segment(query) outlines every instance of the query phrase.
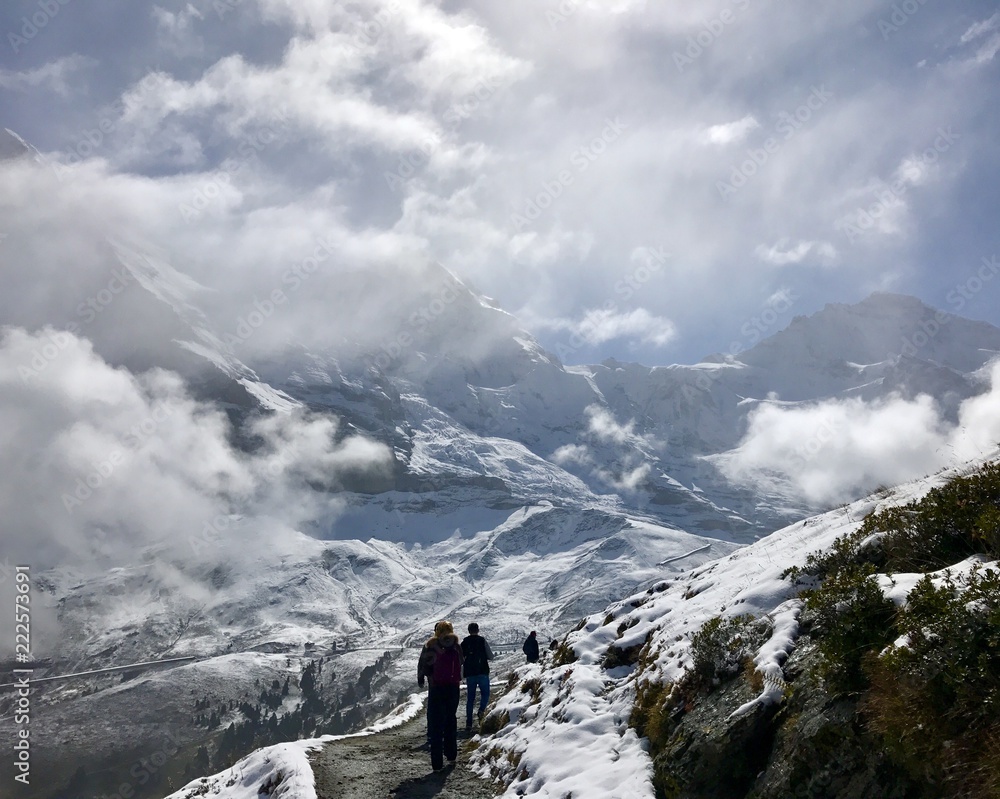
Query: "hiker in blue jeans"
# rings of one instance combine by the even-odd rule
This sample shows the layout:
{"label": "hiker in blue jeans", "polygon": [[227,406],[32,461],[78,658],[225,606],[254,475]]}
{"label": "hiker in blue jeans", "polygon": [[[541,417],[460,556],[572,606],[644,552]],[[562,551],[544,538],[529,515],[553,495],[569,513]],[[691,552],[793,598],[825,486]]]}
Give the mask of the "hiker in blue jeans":
{"label": "hiker in blue jeans", "polygon": [[488,643],[479,633],[479,625],[474,622],[468,625],[469,635],[463,639],[461,645],[464,658],[463,671],[467,687],[466,732],[471,730],[477,688],[480,695],[479,707],[477,718],[481,726],[490,694],[489,661],[494,660],[494,655]]}

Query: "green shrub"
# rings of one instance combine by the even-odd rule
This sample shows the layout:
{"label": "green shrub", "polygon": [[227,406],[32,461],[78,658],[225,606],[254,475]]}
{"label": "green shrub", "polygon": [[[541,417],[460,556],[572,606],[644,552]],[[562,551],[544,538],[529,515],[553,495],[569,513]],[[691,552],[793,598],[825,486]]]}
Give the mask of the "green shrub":
{"label": "green shrub", "polygon": [[1000,556],[1000,464],[988,463],[973,475],[953,479],[943,486],[933,489],[922,499],[900,507],[886,509],[867,518],[857,533],[863,537],[879,531],[885,533],[883,541],[889,571],[920,571],[947,567],[973,554],[984,554],[994,558]]}
{"label": "green shrub", "polygon": [[900,612],[897,626],[905,632],[907,645],[891,648],[869,662],[871,690],[864,701],[871,729],[881,735],[893,758],[914,777],[939,787],[941,796],[1000,796],[1000,665],[1000,576],[996,571],[976,569],[966,578],[946,581],[938,588],[927,576],[909,593],[907,606]]}
{"label": "green shrub", "polygon": [[768,622],[756,619],[750,614],[730,618],[714,617],[707,622],[692,636],[690,654],[693,663],[679,685],[684,693],[708,691],[721,680],[731,678],[739,673],[748,657],[753,657],[769,636],[771,628]]}
{"label": "green shrub", "polygon": [[638,735],[649,739],[651,755],[657,753],[666,743],[672,731],[672,713],[676,705],[672,697],[674,686],[671,682],[648,679],[645,675],[650,674],[660,652],[652,647],[651,636],[639,656],[638,667],[639,678],[636,684],[636,696],[634,701],[629,723],[636,731]]}
{"label": "green shrub", "polygon": [[805,565],[801,570],[793,566],[782,575],[797,580],[804,575],[825,579],[829,575],[836,574],[845,569],[866,564],[877,570],[881,570],[886,564],[886,557],[883,544],[883,536],[873,535],[873,531],[863,525],[858,530],[840,537],[834,541],[829,551],[811,554],[807,557]]}
{"label": "green shrub", "polygon": [[574,663],[577,659],[575,651],[567,642],[565,637],[558,645],[553,654],[552,665],[556,667],[567,665]]}
{"label": "green shrub", "polygon": [[628,647],[621,648],[613,644],[609,646],[604,655],[601,662],[602,667],[607,670],[623,666],[633,666],[638,660],[644,644],[638,644]]}
{"label": "green shrub", "polygon": [[672,731],[671,715],[675,705],[671,700],[673,689],[673,683],[648,681],[639,683],[630,719],[630,724],[640,737],[648,738],[653,752],[659,751],[666,743]]}
{"label": "green shrub", "polygon": [[[803,569],[790,569],[786,575],[800,581],[804,573],[823,581],[818,589],[805,592],[808,607],[815,611],[818,623],[817,636],[825,662],[824,675],[837,693],[862,690],[868,682],[863,665],[866,657],[873,657],[899,634],[895,608],[883,595],[874,577],[875,572],[893,573],[942,569],[977,553],[995,557],[1000,553],[1000,465],[989,463],[974,474],[953,479],[914,502],[870,514],[856,531],[838,538],[827,552],[810,555]],[[908,619],[916,618],[918,607],[934,618],[943,613],[947,602],[943,594],[922,586],[914,595]]]}
{"label": "green shrub", "polygon": [[799,581],[806,575],[823,579],[844,569],[868,563],[877,571],[890,573],[920,571],[945,568],[973,554],[984,554],[993,558],[1000,557],[1000,464],[987,463],[975,474],[953,479],[943,486],[933,489],[922,499],[899,506],[886,508],[868,516],[857,530],[837,539],[828,551],[809,555],[803,567],[791,567],[781,576]]}
{"label": "green shrub", "polygon": [[816,621],[814,635],[823,658],[821,673],[833,693],[850,693],[864,689],[868,682],[862,666],[867,656],[880,651],[896,637],[894,625],[896,611],[893,603],[884,596],[869,564],[847,566],[829,576],[820,588],[807,593],[807,607],[814,612]]}

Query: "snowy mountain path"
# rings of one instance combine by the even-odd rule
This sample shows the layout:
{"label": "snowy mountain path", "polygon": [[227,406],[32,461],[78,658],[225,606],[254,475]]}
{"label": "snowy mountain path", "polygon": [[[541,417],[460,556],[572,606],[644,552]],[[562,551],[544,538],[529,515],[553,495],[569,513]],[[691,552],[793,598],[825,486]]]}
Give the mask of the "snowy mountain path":
{"label": "snowy mountain path", "polygon": [[491,799],[499,794],[497,787],[471,772],[466,746],[467,739],[463,731],[459,731],[459,756],[454,767],[447,767],[441,772],[431,771],[429,752],[421,748],[425,741],[426,716],[422,714],[401,726],[372,735],[347,738],[329,743],[310,757],[315,779],[317,799],[473,799]]}

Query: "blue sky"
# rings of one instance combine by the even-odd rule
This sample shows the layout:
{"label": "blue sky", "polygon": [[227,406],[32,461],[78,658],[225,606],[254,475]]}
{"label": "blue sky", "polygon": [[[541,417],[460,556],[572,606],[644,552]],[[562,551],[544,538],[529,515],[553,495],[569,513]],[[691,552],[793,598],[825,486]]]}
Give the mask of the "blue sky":
{"label": "blue sky", "polygon": [[[1000,324],[998,289],[1000,162],[1000,12],[996,3],[851,0],[821,5],[749,0],[647,3],[640,0],[511,0],[504,2],[225,0],[150,3],[119,0],[4,2],[0,15],[0,124],[19,133],[62,170],[52,192],[73,193],[93,207],[94,219],[56,198],[32,200],[61,210],[68,240],[102,213],[165,248],[174,264],[243,307],[321,240],[332,242],[340,269],[430,258],[439,261],[514,313],[547,346],[572,363],[616,358],[651,363],[690,362],[709,352],[733,350],[829,302],[856,302],[877,289],[912,294],[937,307]],[[334,275],[296,298],[295,323],[311,334],[324,331],[324,292],[337,291]]]}

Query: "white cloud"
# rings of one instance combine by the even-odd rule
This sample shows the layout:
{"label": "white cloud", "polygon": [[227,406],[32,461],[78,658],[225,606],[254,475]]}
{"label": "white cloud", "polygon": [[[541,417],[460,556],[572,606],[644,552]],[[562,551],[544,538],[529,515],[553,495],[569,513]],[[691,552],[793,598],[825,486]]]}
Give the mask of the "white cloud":
{"label": "white cloud", "polygon": [[173,12],[156,5],[151,9],[151,13],[157,25],[157,43],[166,47],[174,54],[180,57],[188,57],[201,53],[204,48],[202,37],[195,32],[195,20],[204,21],[204,15],[189,2],[183,9]]}
{"label": "white cloud", "polygon": [[979,48],[973,58],[974,63],[979,66],[984,65],[993,61],[997,53],[1000,52],[1000,33],[991,35],[988,41]]}
{"label": "white cloud", "polygon": [[635,421],[631,420],[623,425],[618,422],[610,411],[597,405],[591,405],[585,409],[588,419],[588,432],[596,436],[599,440],[620,444],[624,444],[638,438],[635,432]]}
{"label": "white cloud", "polygon": [[647,463],[643,463],[633,468],[627,469],[617,474],[609,470],[599,470],[599,476],[606,482],[617,490],[632,492],[639,489],[651,472],[651,466]]}
{"label": "white cloud", "polygon": [[990,381],[991,390],[964,402],[961,408],[958,425],[951,433],[951,446],[954,457],[957,462],[982,456],[1000,444],[1000,359],[984,370]]}
{"label": "white cloud", "polygon": [[[586,424],[585,434],[590,444],[569,444],[559,447],[549,458],[566,469],[586,472],[616,490],[631,492],[638,490],[653,470],[644,453],[645,448],[656,446],[657,442],[653,438],[635,433],[635,419],[620,424],[611,412],[599,405],[594,404],[585,408]],[[602,450],[600,455],[595,455],[594,449]]]}
{"label": "white cloud", "polygon": [[586,445],[567,444],[560,447],[550,456],[551,460],[561,466],[573,465],[580,466],[592,466],[595,461],[589,449]]}
{"label": "white cloud", "polygon": [[654,315],[644,308],[639,308],[624,312],[614,309],[590,309],[579,320],[559,319],[539,320],[534,324],[538,327],[566,331],[592,345],[598,345],[617,339],[632,339],[659,347],[665,346],[677,336],[676,326],[668,319]]}
{"label": "white cloud", "polygon": [[751,414],[747,433],[737,450],[710,458],[735,484],[781,490],[815,507],[846,501],[881,484],[894,485],[985,454],[1000,443],[1000,361],[991,368],[992,390],[966,401],[961,407],[957,426],[945,422],[932,398],[923,395],[911,401],[897,396],[871,403],[855,398],[794,407],[765,403]]}
{"label": "white cloud", "polygon": [[98,63],[93,59],[78,55],[69,55],[30,70],[16,71],[0,69],[0,88],[23,92],[36,89],[46,88],[60,95],[67,96],[72,90],[79,90],[79,80],[81,72],[88,69]]}
{"label": "white cloud", "polygon": [[592,235],[584,231],[574,232],[557,229],[543,233],[531,231],[511,237],[508,247],[511,259],[519,263],[537,267],[553,263],[562,258],[574,257],[578,260],[583,261],[594,244]]}
{"label": "white cloud", "polygon": [[191,562],[199,553],[191,541],[218,518],[237,514],[261,526],[295,525],[337,513],[337,494],[313,490],[318,486],[336,488],[345,476],[386,473],[392,458],[386,447],[356,436],[340,437],[334,418],[309,416],[300,412],[261,418],[243,432],[261,443],[255,453],[234,449],[229,420],[219,407],[192,399],[179,376],[159,369],[134,376],[124,368],[114,368],[97,356],[88,341],[49,327],[32,334],[18,328],[6,328],[0,341],[0,486],[0,511],[5,519],[4,549],[13,557],[29,559],[39,568],[69,559],[80,564],[130,563],[146,545],[167,546],[172,557]]}
{"label": "white cloud", "polygon": [[656,446],[656,441],[649,436],[637,434],[635,430],[635,420],[630,420],[624,424],[619,423],[611,412],[598,405],[591,405],[584,410],[588,418],[587,432],[599,442],[612,445],[619,449],[617,464],[611,468],[597,465],[588,452],[581,454],[579,462],[584,465],[590,465],[592,474],[616,490],[631,492],[636,491],[645,482],[652,469],[644,454],[644,448]]}
{"label": "white cloud", "polygon": [[[462,14],[446,14],[431,4],[415,3],[386,5],[371,3],[351,8],[327,4],[260,0],[268,15],[295,22],[301,32],[290,40],[279,64],[257,64],[236,53],[222,57],[193,80],[167,79],[129,104],[124,122],[140,131],[155,129],[168,121],[197,128],[207,114],[230,136],[238,138],[279,117],[283,120],[282,140],[286,145],[304,137],[335,152],[381,149],[394,153],[431,149],[433,161],[463,161],[477,154],[454,142],[449,129],[496,92],[530,73],[530,64],[506,54],[492,42],[488,31]],[[174,14],[157,7],[153,11],[159,25],[174,34],[184,33],[190,25],[194,8]],[[382,91],[372,91],[375,81],[382,83]]]}
{"label": "white cloud", "polygon": [[190,30],[193,19],[204,20],[204,15],[189,2],[184,9],[174,12],[165,9],[158,5],[154,5],[151,12],[161,32],[166,32],[171,34],[186,33]]}
{"label": "white cloud", "polygon": [[801,263],[811,257],[822,264],[828,264],[837,259],[837,249],[828,241],[800,241],[791,246],[788,238],[783,238],[769,247],[762,244],[757,246],[755,253],[760,260],[779,266]]}
{"label": "white cloud", "polygon": [[724,145],[743,140],[749,132],[759,128],[760,124],[753,115],[748,115],[740,119],[729,123],[715,125],[708,128],[705,135],[707,143]]}
{"label": "white cloud", "polygon": [[991,63],[1000,49],[1000,13],[995,13],[991,17],[971,25],[963,34],[959,40],[960,45],[965,45],[965,52],[975,48],[971,56],[967,55],[957,62],[960,71],[969,72]]}
{"label": "white cloud", "polygon": [[965,32],[960,39],[960,43],[965,44],[982,37],[1000,28],[1000,13],[996,13],[987,19],[973,24]]}
{"label": "white cloud", "polygon": [[[114,128],[96,150],[115,173],[142,172],[150,185],[129,181],[138,195],[206,187],[223,195],[204,212],[218,226],[204,239],[164,228],[156,239],[185,259],[205,263],[232,249],[261,261],[245,243],[252,238],[274,262],[332,228],[351,257],[376,241],[382,252],[438,259],[503,305],[561,323],[538,327],[544,344],[554,349],[586,322],[591,357],[622,356],[646,361],[695,358],[732,340],[726,320],[743,320],[781,281],[792,280],[804,312],[822,306],[828,292],[886,283],[886,272],[904,272],[897,289],[927,295],[939,267],[917,243],[932,227],[920,224],[924,214],[959,228],[953,198],[979,185],[987,208],[995,185],[991,154],[995,89],[982,69],[956,79],[945,68],[911,69],[926,54],[919,36],[900,35],[886,48],[879,37],[857,35],[883,12],[872,0],[849,0],[824,9],[756,5],[736,10],[720,0],[704,6],[580,3],[554,17],[527,0],[484,2],[261,0],[236,5],[222,17],[211,5],[184,1],[159,4],[140,41],[102,55],[100,95],[135,101],[95,110],[74,91],[72,115],[27,103],[6,125],[47,131],[43,149],[93,150],[84,134],[105,120]],[[626,306],[616,287],[634,273],[628,255],[639,246],[670,250],[671,263]],[[908,189],[879,210],[874,230],[897,234],[846,242],[833,222],[869,209],[901,173]],[[127,84],[146,72],[158,46],[150,31],[163,40],[204,38],[204,51],[180,63],[165,56],[162,81],[144,91]],[[821,245],[829,238],[840,268],[819,284],[802,270],[768,270],[767,262],[803,258],[799,238],[817,241],[802,263],[828,256]],[[899,167],[931,145],[941,124],[952,124],[963,138],[934,171],[918,162]],[[715,186],[745,165],[754,173],[729,201],[722,201]],[[960,54],[969,56],[995,33],[990,22],[969,30]],[[539,198],[546,206],[525,229],[511,225],[512,212]],[[949,7],[921,8],[921,25],[955,17]],[[689,38],[705,50],[681,71],[672,57],[689,48]],[[82,46],[98,38],[85,18],[68,39]],[[601,131],[617,117],[629,126],[613,142],[599,142]],[[250,140],[270,128],[275,139],[258,152]],[[985,251],[984,232],[954,246]],[[813,89],[825,83],[833,97],[818,104]],[[236,267],[224,256],[217,271],[229,276]],[[747,259],[763,241],[763,260]],[[406,174],[390,189],[385,175]],[[725,6],[734,16],[715,26]],[[799,64],[793,77],[779,67]],[[772,246],[793,231],[790,244]]]}

